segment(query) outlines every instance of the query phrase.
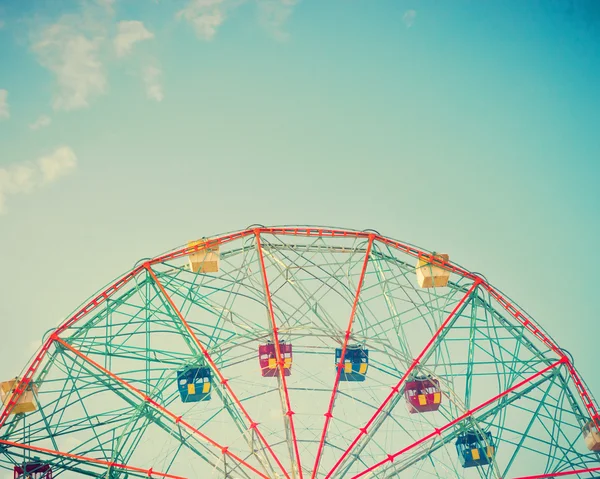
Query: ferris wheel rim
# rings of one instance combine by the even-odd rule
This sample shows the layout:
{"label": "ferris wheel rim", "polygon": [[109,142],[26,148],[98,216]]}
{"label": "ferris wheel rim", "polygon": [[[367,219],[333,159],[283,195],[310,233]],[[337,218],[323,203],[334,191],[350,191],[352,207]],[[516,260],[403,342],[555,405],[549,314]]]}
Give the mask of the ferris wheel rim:
{"label": "ferris wheel rim", "polygon": [[[60,340],[60,334],[84,318],[105,300],[134,278],[144,269],[151,270],[151,266],[189,255],[193,251],[197,251],[215,244],[219,245],[253,235],[259,237],[266,234],[292,236],[352,237],[369,240],[369,244],[376,242],[385,244],[407,253],[415,258],[426,257],[436,262],[435,253],[381,235],[371,231],[309,226],[282,226],[264,227],[260,226],[255,228],[240,230],[204,239],[203,245],[192,247],[188,246],[180,247],[146,260],[112,282],[99,294],[95,295],[73,314],[53,330],[21,379],[17,391],[27,385],[35,373],[44,356],[54,342]],[[571,359],[567,355],[541,327],[515,303],[480,275],[471,272],[451,261],[444,261],[438,265],[471,280],[474,284],[483,288],[490,294],[517,320],[552,349],[557,355],[560,362],[566,365],[589,412],[591,421],[595,421],[598,416],[597,407],[585,384],[578,374]],[[12,401],[4,405],[0,418],[0,428],[4,427]],[[15,395],[14,401],[19,400]],[[592,401],[587,404],[586,399]]]}

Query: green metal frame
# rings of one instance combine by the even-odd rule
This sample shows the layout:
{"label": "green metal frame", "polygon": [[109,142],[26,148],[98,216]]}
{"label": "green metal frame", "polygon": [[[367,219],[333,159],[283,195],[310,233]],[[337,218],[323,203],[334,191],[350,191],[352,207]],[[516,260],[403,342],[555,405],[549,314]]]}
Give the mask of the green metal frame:
{"label": "green metal frame", "polygon": [[[188,250],[180,249],[136,266],[125,282],[114,288],[84,314],[53,331],[46,340],[48,346],[22,375],[38,387],[36,412],[11,415],[7,403],[0,432],[0,467],[9,468],[37,458],[52,465],[54,477],[74,474],[111,478],[148,477],[214,477],[302,479],[304,475],[322,478],[395,477],[473,477],[505,479],[565,472],[581,478],[592,478],[600,457],[586,448],[580,433],[596,403],[582,400],[585,387],[568,360],[550,339],[544,340],[500,300],[497,292],[480,277],[449,263],[452,274],[447,287],[420,289],[415,278],[416,255],[429,254],[368,232],[290,228],[259,228],[208,239],[220,245],[220,272],[194,274],[187,265]],[[442,404],[437,412],[409,414],[403,394],[406,376],[410,371],[437,377],[442,387]],[[467,470],[460,467],[453,443],[460,434],[472,429],[491,431],[497,449],[491,465]],[[333,351],[351,341],[369,348],[370,362],[366,382],[336,384]],[[212,400],[182,404],[175,385],[177,370],[200,363],[214,369]],[[287,378],[262,378],[258,364],[258,345],[277,338],[294,344],[292,374]]]}

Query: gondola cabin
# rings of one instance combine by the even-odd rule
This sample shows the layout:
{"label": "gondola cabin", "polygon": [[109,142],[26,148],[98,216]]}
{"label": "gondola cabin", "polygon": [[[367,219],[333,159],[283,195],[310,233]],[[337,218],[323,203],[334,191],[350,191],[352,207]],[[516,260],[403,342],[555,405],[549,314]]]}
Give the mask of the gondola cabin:
{"label": "gondola cabin", "polygon": [[14,466],[14,479],[52,479],[52,471],[51,466],[42,462],[29,462],[27,463]]}
{"label": "gondola cabin", "polygon": [[189,266],[191,271],[195,273],[214,273],[219,271],[220,257],[219,245],[216,243],[205,247],[206,241],[202,240],[197,241],[188,242],[188,247],[192,248],[199,245],[199,249],[189,254]]}
{"label": "gondola cabin", "polygon": [[[277,358],[277,354],[275,344],[269,341],[265,344],[259,346],[259,361],[262,377],[275,377],[278,375]],[[280,355],[283,361],[283,371],[285,376],[291,376],[292,360],[292,344],[281,342],[279,344]]]}
{"label": "gondola cabin", "polygon": [[[583,428],[583,435],[587,448],[591,451],[600,451],[600,434],[596,426],[593,421],[589,421]],[[600,417],[596,420],[600,423]]]}
{"label": "gondola cabin", "polygon": [[476,430],[472,430],[459,435],[456,442],[456,447],[461,465],[465,468],[487,465],[491,463],[495,454],[495,447],[492,436],[490,432],[483,432]]}
{"label": "gondola cabin", "polygon": [[442,399],[441,388],[438,380],[431,377],[416,377],[406,383],[404,391],[408,409],[411,414],[435,411],[439,409]]}
{"label": "gondola cabin", "polygon": [[[352,346],[347,346],[342,369],[340,375],[340,381],[365,381],[368,367],[368,350],[362,347],[362,345],[354,345]],[[335,362],[337,368],[340,363],[342,354],[342,348],[337,348],[335,351]]]}
{"label": "gondola cabin", "polygon": [[[16,404],[11,411],[11,414],[20,414],[35,411],[37,408],[34,396],[37,392],[37,386],[30,384],[20,396]],[[0,383],[0,397],[3,404],[7,403],[18,385],[20,379],[16,378],[11,380]]]}
{"label": "gondola cabin", "polygon": [[[429,256],[420,256],[416,266],[416,274],[419,287],[423,288],[446,287],[450,276],[450,271],[433,264]],[[447,262],[449,259],[449,255],[445,254],[438,254],[433,256],[436,262]]]}
{"label": "gondola cabin", "polygon": [[210,400],[210,395],[212,386],[211,381],[211,370],[207,367],[201,367],[199,368],[191,368],[178,372],[177,377],[177,381],[178,389],[182,402],[186,403],[193,402],[197,402],[205,400]]}

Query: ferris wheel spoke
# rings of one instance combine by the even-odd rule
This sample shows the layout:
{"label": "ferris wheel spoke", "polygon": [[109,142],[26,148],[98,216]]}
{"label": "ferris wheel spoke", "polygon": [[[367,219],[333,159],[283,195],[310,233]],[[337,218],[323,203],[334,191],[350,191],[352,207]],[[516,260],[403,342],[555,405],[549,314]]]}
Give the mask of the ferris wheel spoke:
{"label": "ferris wheel spoke", "polygon": [[[413,371],[430,351],[432,347],[443,333],[454,318],[458,317],[464,309],[479,285],[479,281],[474,281],[470,287],[441,325],[420,353],[390,392],[368,421],[334,465],[330,471],[326,474],[325,479],[330,478],[346,458],[359,443],[369,441],[375,431],[380,427],[379,423],[374,430],[373,427],[380,416],[384,410],[388,405],[393,407],[398,401],[399,392],[401,387]],[[392,409],[388,408],[388,413]],[[371,434],[368,433],[371,429]]]}
{"label": "ferris wheel spoke", "polygon": [[[485,282],[483,285],[494,299],[510,314],[526,328],[531,333],[559,357],[565,357],[565,353],[561,350],[547,333],[522,311],[513,304],[496,289]],[[570,375],[584,405],[588,411],[590,419],[594,423],[597,430],[600,430],[600,415],[598,407],[585,385],[569,360],[567,366]]]}
{"label": "ferris wheel spoke", "polygon": [[397,458],[432,439],[442,435],[442,433],[465,420],[469,419],[477,412],[515,391],[555,368],[565,363],[567,359],[560,359],[527,378],[517,383],[508,389],[460,415],[456,418],[426,435],[409,445],[392,454],[388,454],[386,459],[382,460],[351,477],[351,479],[357,479],[376,470],[382,466],[392,462]]}
{"label": "ferris wheel spoke", "polygon": [[78,464],[85,464],[89,466],[97,466],[122,470],[133,475],[146,478],[155,477],[167,479],[187,479],[187,478],[155,470],[151,468],[146,469],[126,464],[90,457],[83,455],[70,453],[22,443],[0,439],[0,443],[6,447],[12,447],[49,456],[73,461]]}
{"label": "ferris wheel spoke", "polygon": [[[293,416],[294,414],[291,405],[284,368],[284,361],[281,351],[277,324],[275,318],[269,285],[261,243],[260,234],[257,230],[256,235],[257,248],[261,272],[264,284],[264,288],[268,314],[271,325],[272,338],[275,348],[276,360],[278,371],[277,379],[280,384],[280,394],[282,401],[282,405],[285,405],[285,411],[283,414],[286,431],[286,435],[291,442],[291,446],[292,474],[294,478],[296,469],[301,479],[303,478],[303,474],[296,433]],[[295,458],[295,468],[294,465],[294,456]]]}
{"label": "ferris wheel spoke", "polygon": [[[288,275],[287,278],[292,290],[300,299],[306,310],[302,315],[296,318],[293,326],[300,326],[310,313],[322,324],[325,331],[334,331],[334,322],[326,309],[321,306],[319,310],[317,308],[319,301],[315,296],[319,291],[319,287],[312,293],[306,289],[298,279],[296,274],[287,266],[285,267],[276,261],[271,262],[279,272],[279,274],[283,274],[284,272]],[[289,313],[288,322],[298,314],[301,313],[299,306],[292,306],[293,310]],[[283,252],[279,252],[284,259],[290,264],[294,263],[293,259]]]}
{"label": "ferris wheel spoke", "polygon": [[[329,291],[335,291],[335,286],[341,286],[351,292],[340,280],[339,276],[345,267],[350,266],[353,257],[349,256],[347,261],[328,266],[328,268],[311,258],[302,257],[302,263],[287,255],[283,249],[277,252],[288,262],[286,267],[283,271],[277,260],[272,261],[274,266],[279,269],[280,274],[286,273],[288,282],[302,301],[298,306],[289,306],[294,308],[287,312],[286,319],[288,323],[294,320],[296,327],[312,313],[321,322],[326,330],[332,332],[336,329],[334,321],[321,304],[321,299],[326,296]],[[291,265],[293,265],[297,271],[301,271],[317,282],[318,286],[311,292],[305,290]],[[307,247],[317,248],[315,254],[320,253],[325,260],[323,252],[318,248],[322,238],[316,237],[315,241]],[[313,271],[313,267],[319,272],[323,272],[328,276],[324,279],[320,277]],[[345,253],[366,251],[355,249],[342,249]],[[316,311],[317,306],[321,308],[321,312]],[[267,251],[267,245],[263,245],[263,249]],[[347,303],[351,306],[351,297]],[[273,247],[270,243],[269,249]],[[342,295],[343,300],[347,298]],[[295,253],[298,248],[294,248]]]}
{"label": "ferris wheel spoke", "polygon": [[342,346],[340,359],[336,367],[336,375],[329,402],[328,408],[325,414],[325,419],[318,446],[312,473],[311,479],[315,479],[318,471],[325,441],[327,433],[332,417],[332,413],[339,384],[348,343],[352,332],[352,328],[359,301],[361,289],[363,284],[375,235],[370,234],[368,238],[368,243],[361,271],[356,290],[354,300]]}
{"label": "ferris wheel spoke", "polygon": [[[449,429],[445,435],[441,435],[433,442],[420,449],[413,447],[413,455],[406,457],[406,455],[401,463],[395,459],[380,467],[376,472],[377,475],[385,478],[396,476],[421,461],[426,460],[431,460],[435,452],[443,448],[450,443],[457,439],[461,432],[461,428],[454,428],[453,430]],[[522,390],[510,397],[503,397],[502,409],[506,409],[511,405],[515,404],[536,390],[549,383],[548,388],[551,388],[557,376],[553,375],[549,375],[540,377],[532,381]],[[489,408],[475,418],[471,416],[471,419],[475,419],[479,424],[488,424],[497,412],[497,408]],[[496,477],[507,478],[507,471],[500,475],[496,470]],[[454,423],[455,427],[461,423]],[[520,434],[515,431],[511,431],[516,434]],[[420,444],[425,445],[426,441]]]}
{"label": "ferris wheel spoke", "polygon": [[219,384],[232,401],[245,417],[249,423],[248,432],[254,432],[272,457],[286,478],[290,479],[288,474],[280,460],[259,429],[258,423],[251,418],[248,412],[232,389],[227,378],[223,374],[202,342],[198,338],[171,297],[167,292],[162,284],[148,263],[145,267],[171,308],[185,328],[192,339],[194,343],[205,358],[210,367],[219,380]]}
{"label": "ferris wheel spoke", "polygon": [[587,473],[600,472],[600,467],[594,467],[590,468],[585,468],[559,472],[539,474],[524,476],[517,477],[513,479],[548,479],[567,476],[583,474]]}
{"label": "ferris wheel spoke", "polygon": [[174,426],[184,428],[189,432],[219,451],[222,455],[230,458],[264,479],[269,479],[269,477],[257,469],[230,450],[193,426],[188,422],[165,407],[160,404],[145,393],[132,385],[127,381],[104,367],[60,338],[55,335],[54,340],[81,359],[124,388],[133,395],[141,399],[150,407],[157,411],[164,417],[169,419]]}
{"label": "ferris wheel spoke", "polygon": [[[202,239],[135,265],[131,271],[91,297],[61,324],[15,381],[0,413],[0,467],[27,470],[26,465],[43,464],[56,476],[74,474],[117,479],[149,477],[239,479],[388,479],[402,477],[509,479],[600,478],[600,442],[593,428],[600,426],[598,406],[567,353],[523,311],[480,275],[418,248],[382,236],[376,232],[313,227],[258,227]],[[368,374],[348,379],[338,365],[355,345],[368,351]],[[444,286],[424,287],[415,264],[417,259],[451,274]],[[210,394],[185,392],[179,376],[201,368]],[[293,344],[293,363],[280,364],[287,351],[279,343]],[[421,388],[426,376],[437,384],[431,398]],[[268,372],[261,349],[271,341]],[[481,432],[481,448],[465,443]],[[198,270],[199,258],[211,258]],[[286,365],[290,377],[277,374]],[[136,468],[138,464],[159,469]]]}

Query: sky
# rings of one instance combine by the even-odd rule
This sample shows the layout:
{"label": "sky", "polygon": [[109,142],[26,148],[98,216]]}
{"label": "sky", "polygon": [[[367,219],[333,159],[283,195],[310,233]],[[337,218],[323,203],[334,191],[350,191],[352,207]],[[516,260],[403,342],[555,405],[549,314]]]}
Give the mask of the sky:
{"label": "sky", "polygon": [[598,396],[600,392],[596,363],[599,314],[596,307],[600,221],[600,4],[595,1],[260,0],[0,0],[0,321],[4,335],[0,373],[7,378],[19,373],[46,331],[54,327],[89,296],[138,262],[193,239],[258,225],[307,224],[378,230],[383,235],[449,254],[452,260],[483,275],[531,314],[561,346],[574,354],[576,367]]}

